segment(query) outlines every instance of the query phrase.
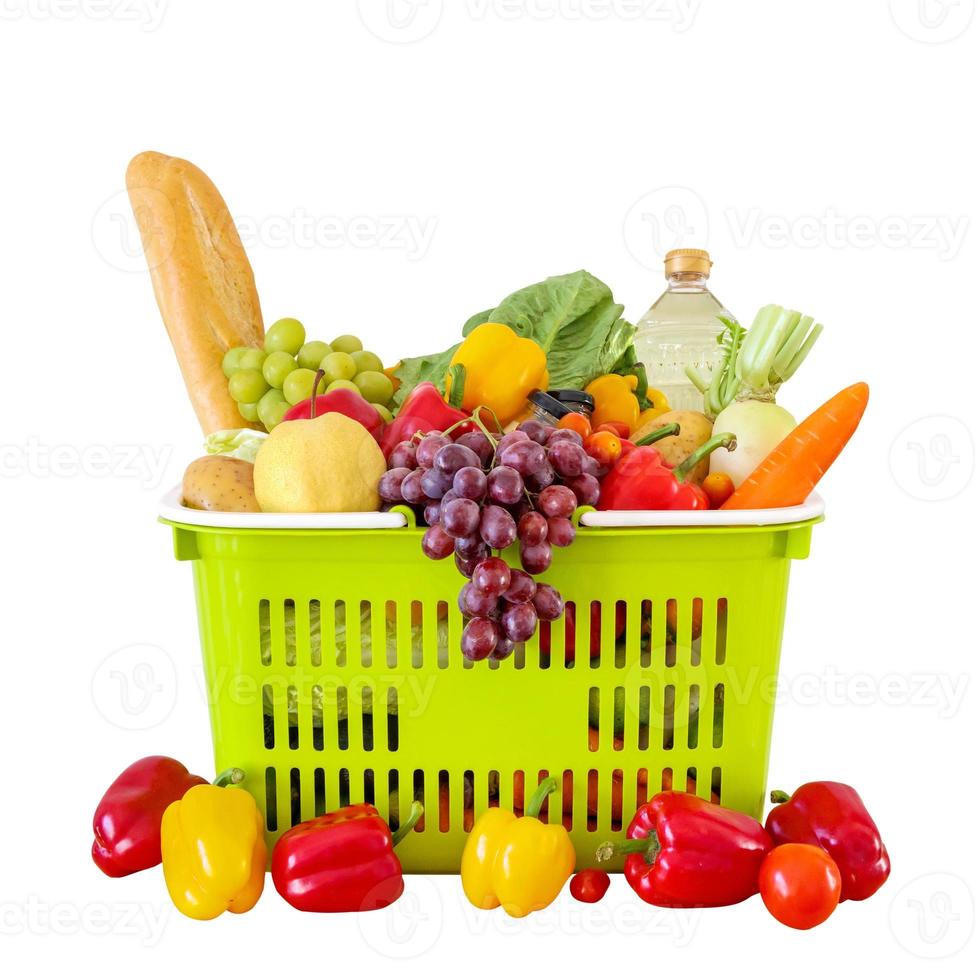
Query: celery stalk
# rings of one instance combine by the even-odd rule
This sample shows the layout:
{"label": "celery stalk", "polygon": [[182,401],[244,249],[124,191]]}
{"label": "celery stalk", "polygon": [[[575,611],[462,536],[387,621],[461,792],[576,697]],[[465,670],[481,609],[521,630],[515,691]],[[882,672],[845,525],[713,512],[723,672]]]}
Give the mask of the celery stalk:
{"label": "celery stalk", "polygon": [[744,340],[745,330],[738,329],[735,333],[732,344],[732,355],[726,368],[726,374],[722,394],[722,409],[732,401],[737,393],[740,382],[736,369],[738,353]]}
{"label": "celery stalk", "polygon": [[805,338],[810,327],[813,322],[813,318],[808,316],[802,316],[793,331],[786,337],[777,354],[772,366],[772,372],[778,379],[782,379],[786,369]]}
{"label": "celery stalk", "polygon": [[801,317],[800,313],[790,310],[782,310],[772,326],[763,337],[757,352],[748,365],[748,369],[742,372],[745,382],[753,387],[762,388],[769,385],[772,364],[786,337],[792,332]]}
{"label": "celery stalk", "polygon": [[782,373],[781,380],[785,381],[791,378],[810,351],[823,329],[823,324],[817,324],[810,332],[790,363],[786,370]]}
{"label": "celery stalk", "polygon": [[698,369],[691,365],[685,366],[685,374],[691,382],[698,390],[702,395],[706,393],[710,384],[710,379],[706,380]]}
{"label": "celery stalk", "polygon": [[748,384],[751,373],[751,367],[755,362],[757,352],[777,320],[782,308],[774,304],[770,304],[760,309],[748,331],[737,360],[737,372]]}

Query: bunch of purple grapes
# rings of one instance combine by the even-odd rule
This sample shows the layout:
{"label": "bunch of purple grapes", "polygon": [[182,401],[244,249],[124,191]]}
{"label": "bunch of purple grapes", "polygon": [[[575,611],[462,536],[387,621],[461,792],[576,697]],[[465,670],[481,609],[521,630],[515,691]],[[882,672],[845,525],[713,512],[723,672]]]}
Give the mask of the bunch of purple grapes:
{"label": "bunch of purple grapes", "polygon": [[[421,543],[425,556],[438,561],[453,555],[458,569],[468,580],[459,593],[459,607],[467,621],[460,643],[467,660],[505,659],[516,645],[532,637],[540,620],[552,621],[561,617],[565,603],[556,588],[534,580],[551,566],[554,547],[568,547],[576,536],[571,517],[577,505],[595,505],[599,497],[599,466],[584,450],[580,434],[532,419],[496,440],[481,431],[461,431],[454,436],[433,431],[396,445],[389,455],[388,470],[379,481],[379,494],[387,505],[406,503],[420,510],[427,527]],[[509,547],[519,542],[520,569],[491,554]]]}

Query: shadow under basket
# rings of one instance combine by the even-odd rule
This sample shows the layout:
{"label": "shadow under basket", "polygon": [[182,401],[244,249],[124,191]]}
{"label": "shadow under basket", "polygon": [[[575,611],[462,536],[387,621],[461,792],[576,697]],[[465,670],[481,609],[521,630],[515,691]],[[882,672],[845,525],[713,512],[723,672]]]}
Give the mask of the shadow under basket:
{"label": "shadow under basket", "polygon": [[582,867],[594,866],[596,846],[625,829],[638,805],[663,788],[687,790],[758,817],[762,812],[790,560],[808,557],[812,526],[823,512],[821,503],[767,515],[780,523],[700,526],[584,526],[610,516],[584,513],[573,546],[558,551],[545,579],[568,601],[564,618],[545,625],[507,661],[468,663],[459,651],[463,623],[456,599],[463,580],[451,559],[434,563],[420,553],[421,531],[403,514],[360,515],[362,527],[310,526],[316,516],[329,526],[334,515],[305,515],[291,527],[283,515],[221,515],[226,526],[169,498],[160,518],[172,526],[176,556],[193,567],[216,768],[240,767],[264,817],[269,845],[289,826],[351,802],[371,801],[395,828],[416,799],[424,804],[424,817],[397,849],[408,872],[457,872],[467,832],[488,805],[520,811],[543,775],[559,779],[541,818],[568,827]]}

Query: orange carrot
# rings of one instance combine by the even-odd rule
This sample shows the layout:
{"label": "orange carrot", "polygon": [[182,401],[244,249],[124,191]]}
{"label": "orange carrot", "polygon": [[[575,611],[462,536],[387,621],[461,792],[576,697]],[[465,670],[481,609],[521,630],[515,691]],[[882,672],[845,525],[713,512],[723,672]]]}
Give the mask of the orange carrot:
{"label": "orange carrot", "polygon": [[722,505],[722,509],[748,509],[796,506],[802,503],[833,463],[857,428],[868,402],[869,390],[867,383],[859,382],[839,392],[790,432]]}

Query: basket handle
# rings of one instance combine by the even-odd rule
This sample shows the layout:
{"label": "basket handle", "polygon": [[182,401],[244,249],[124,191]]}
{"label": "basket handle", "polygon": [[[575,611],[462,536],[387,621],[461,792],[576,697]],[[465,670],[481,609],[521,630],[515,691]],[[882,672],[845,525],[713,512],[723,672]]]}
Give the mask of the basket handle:
{"label": "basket handle", "polygon": [[191,561],[200,559],[200,554],[197,543],[197,533],[189,528],[177,526],[173,526],[173,541],[175,558],[179,561]]}
{"label": "basket handle", "polygon": [[417,527],[417,520],[415,511],[408,505],[400,504],[391,508],[391,512],[402,514],[405,518],[407,528],[414,529]]}
{"label": "basket handle", "polygon": [[789,528],[784,534],[785,545],[784,550],[785,557],[789,559],[803,560],[809,557],[812,532],[812,525]]}

